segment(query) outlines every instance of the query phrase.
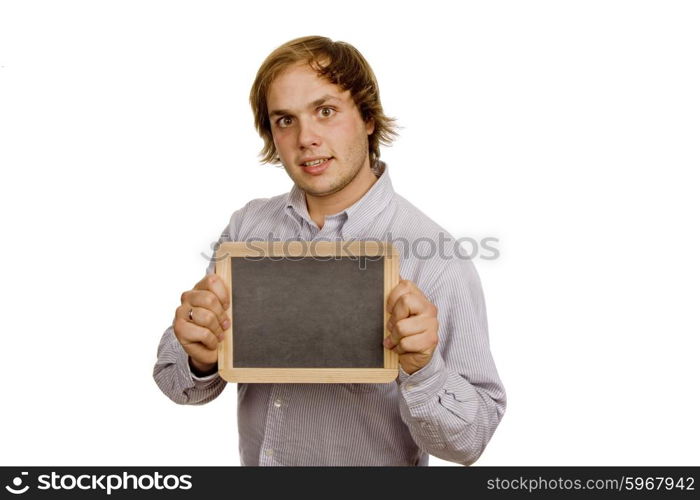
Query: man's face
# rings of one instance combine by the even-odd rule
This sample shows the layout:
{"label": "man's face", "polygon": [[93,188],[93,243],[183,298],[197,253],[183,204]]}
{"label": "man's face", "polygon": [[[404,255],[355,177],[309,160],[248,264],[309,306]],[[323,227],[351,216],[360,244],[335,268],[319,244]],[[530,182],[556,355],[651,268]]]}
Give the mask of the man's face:
{"label": "man's face", "polygon": [[[350,93],[320,77],[305,62],[290,67],[277,77],[271,85],[267,98],[273,140],[278,154],[288,174],[297,186],[311,196],[328,196],[345,188],[352,189],[358,173],[364,168],[369,169],[368,136],[374,129],[371,121],[367,123],[363,121]],[[319,159],[323,161],[317,165],[307,163]]]}

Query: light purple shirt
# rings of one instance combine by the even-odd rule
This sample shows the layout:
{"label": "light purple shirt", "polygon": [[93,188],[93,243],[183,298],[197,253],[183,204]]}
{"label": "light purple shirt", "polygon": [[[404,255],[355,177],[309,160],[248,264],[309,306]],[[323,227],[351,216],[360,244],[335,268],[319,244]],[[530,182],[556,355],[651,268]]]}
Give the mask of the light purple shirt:
{"label": "light purple shirt", "polygon": [[[338,214],[327,216],[321,230],[309,217],[304,194],[296,185],[288,193],[270,198],[252,200],[233,214],[219,241],[270,240],[343,241],[365,239],[391,241],[400,253],[400,277],[413,281],[438,309],[439,341],[431,362],[410,376],[400,369],[397,381],[387,384],[238,384],[238,420],[240,460],[242,465],[299,466],[341,465],[374,466],[428,465],[428,453],[445,460],[467,465],[478,460],[505,412],[506,397],[489,348],[486,310],[480,281],[472,262],[454,246],[454,238],[393,190],[387,167],[378,161],[379,178],[362,199]],[[162,336],[153,375],[158,386],[173,401],[180,404],[204,404],[216,398],[228,384],[216,374],[202,378],[194,376],[189,367],[187,355],[175,337],[171,325]],[[212,259],[206,273],[215,272]]]}

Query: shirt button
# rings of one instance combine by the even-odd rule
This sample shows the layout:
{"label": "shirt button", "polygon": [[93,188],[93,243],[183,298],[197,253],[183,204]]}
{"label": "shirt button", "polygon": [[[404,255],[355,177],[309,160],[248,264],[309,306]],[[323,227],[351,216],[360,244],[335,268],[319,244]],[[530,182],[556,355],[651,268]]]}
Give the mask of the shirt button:
{"label": "shirt button", "polygon": [[415,384],[412,383],[408,383],[406,386],[407,390],[411,390],[415,388]]}
{"label": "shirt button", "polygon": [[276,399],[273,404],[276,408],[280,408],[282,405],[282,401],[280,399]]}
{"label": "shirt button", "polygon": [[272,456],[274,454],[274,450],[272,449],[266,449],[264,453],[265,453],[266,456]]}

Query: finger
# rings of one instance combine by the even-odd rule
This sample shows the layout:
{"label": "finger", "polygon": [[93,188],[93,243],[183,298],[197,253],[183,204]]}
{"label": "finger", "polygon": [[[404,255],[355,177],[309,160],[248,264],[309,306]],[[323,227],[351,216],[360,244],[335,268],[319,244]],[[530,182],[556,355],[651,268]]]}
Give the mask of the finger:
{"label": "finger", "polygon": [[400,295],[395,303],[393,308],[390,313],[396,322],[413,315],[417,315],[428,312],[430,304],[427,300],[411,291]]}
{"label": "finger", "polygon": [[412,316],[397,322],[392,329],[392,333],[395,334],[397,339],[419,334],[429,331],[437,331],[437,322],[436,318],[425,316]]}
{"label": "finger", "polygon": [[216,296],[224,310],[228,310],[230,303],[230,296],[228,292],[228,288],[221,277],[215,274],[209,274],[197,283],[194,288],[196,290],[206,290],[212,292]]}
{"label": "finger", "polygon": [[225,322],[229,319],[227,310],[223,308],[219,300],[213,292],[206,290],[190,290],[192,291],[185,292],[181,298],[183,310],[181,311],[182,317],[186,317],[189,313],[189,308],[200,307],[209,310],[214,313],[221,324],[222,328],[226,329]]}
{"label": "finger", "polygon": [[394,308],[396,302],[402,294],[409,293],[412,289],[412,284],[409,280],[405,280],[401,279],[397,285],[392,289],[388,296],[386,305],[387,311],[391,312]]}
{"label": "finger", "polygon": [[186,305],[183,304],[181,312],[175,314],[182,314],[186,309],[187,311],[184,317],[189,321],[197,325],[207,328],[217,336],[222,341],[225,330],[218,317],[211,311],[207,309],[199,307],[190,307],[188,310]]}
{"label": "finger", "polygon": [[401,338],[400,342],[394,347],[394,351],[401,355],[401,354],[412,353],[419,353],[428,354],[432,352],[437,344],[429,334],[421,334]]}
{"label": "finger", "polygon": [[391,337],[392,336],[386,336],[383,341],[383,345],[386,349],[391,350],[396,346],[396,344]]}
{"label": "finger", "polygon": [[387,309],[391,310],[399,297],[405,293],[413,293],[427,300],[427,298],[420,288],[416,285],[413,281],[404,279],[400,279],[399,283],[393,288],[389,295],[387,299]]}
{"label": "finger", "polygon": [[212,350],[208,349],[197,343],[198,344],[190,344],[186,350],[189,356],[204,364],[210,364],[218,362],[218,354],[217,350]]}
{"label": "finger", "polygon": [[398,342],[398,336],[394,335],[393,333],[395,326],[393,316],[390,316],[388,322],[387,320],[386,329],[388,333],[384,340],[384,346],[388,349],[392,349]]}
{"label": "finger", "polygon": [[199,343],[211,350],[216,350],[218,346],[218,339],[211,330],[180,318],[180,319],[175,320],[174,328],[177,339],[186,351],[188,350],[188,346]]}
{"label": "finger", "polygon": [[[391,340],[391,349],[398,344],[402,338],[414,335],[419,335],[427,333],[437,337],[438,323],[436,318],[427,316],[412,316],[401,320],[394,324],[388,325],[390,333],[389,337]],[[388,323],[392,323],[391,319]]]}
{"label": "finger", "polygon": [[387,320],[386,327],[386,331],[387,329],[390,333],[394,328],[395,324],[394,318],[393,316],[389,316],[389,319]]}

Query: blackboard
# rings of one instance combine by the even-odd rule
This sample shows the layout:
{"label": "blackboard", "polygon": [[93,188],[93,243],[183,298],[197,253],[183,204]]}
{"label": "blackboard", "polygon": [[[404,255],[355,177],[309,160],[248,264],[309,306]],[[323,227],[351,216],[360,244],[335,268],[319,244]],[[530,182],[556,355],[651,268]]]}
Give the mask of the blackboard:
{"label": "blackboard", "polygon": [[224,243],[217,250],[217,272],[229,286],[231,301],[229,312],[232,324],[219,348],[219,372],[224,379],[235,382],[259,382],[358,383],[387,382],[395,379],[398,373],[398,362],[396,354],[383,348],[382,341],[388,334],[385,326],[388,318],[385,307],[388,294],[398,281],[398,255],[393,246],[384,242],[246,242]]}

